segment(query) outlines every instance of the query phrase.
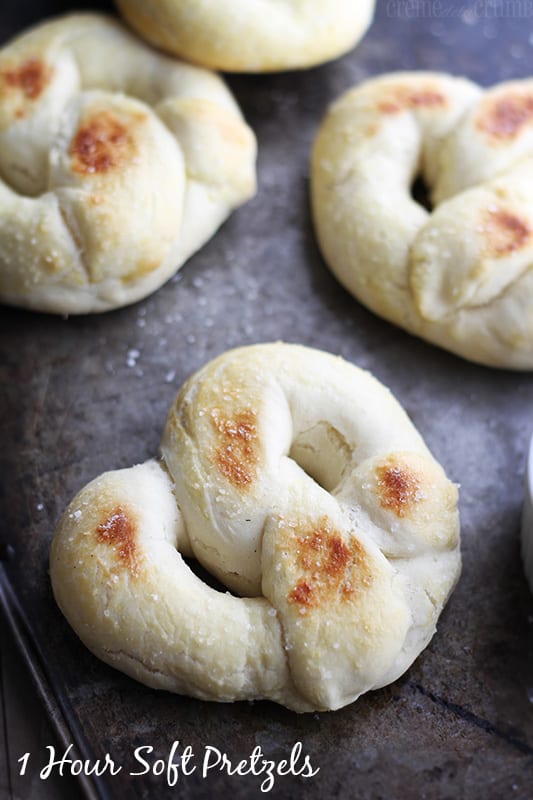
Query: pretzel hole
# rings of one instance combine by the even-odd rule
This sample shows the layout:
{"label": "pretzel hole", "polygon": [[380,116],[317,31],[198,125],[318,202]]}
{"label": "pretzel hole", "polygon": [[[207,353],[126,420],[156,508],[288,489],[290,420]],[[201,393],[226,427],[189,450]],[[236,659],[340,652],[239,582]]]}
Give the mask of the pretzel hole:
{"label": "pretzel hole", "polygon": [[339,484],[347,467],[350,462],[352,449],[348,444],[344,436],[328,422],[322,421],[312,427],[298,434],[292,444],[289,455],[307,475],[328,492],[332,492]]}
{"label": "pretzel hole", "polygon": [[431,213],[434,207],[431,198],[430,190],[422,175],[417,174],[411,186],[411,196],[414,201]]}
{"label": "pretzel hole", "polygon": [[221,593],[229,593],[236,597],[240,596],[233,592],[209,572],[199,561],[194,558],[186,557],[182,557],[185,563],[194,575],[210,588]]}

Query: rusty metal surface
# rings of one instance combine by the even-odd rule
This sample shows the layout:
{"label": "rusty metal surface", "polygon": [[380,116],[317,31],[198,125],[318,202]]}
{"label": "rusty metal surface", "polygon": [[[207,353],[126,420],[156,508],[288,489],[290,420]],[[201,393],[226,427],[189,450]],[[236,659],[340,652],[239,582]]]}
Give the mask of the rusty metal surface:
{"label": "rusty metal surface", "polygon": [[[0,318],[1,536],[14,544],[17,554],[7,569],[46,662],[55,689],[75,715],[97,757],[109,752],[124,770],[106,782],[112,798],[209,798],[222,791],[240,799],[259,796],[259,778],[212,775],[204,780],[199,769],[169,789],[165,775],[128,777],[127,771],[139,769],[132,757],[135,746],[154,746],[150,762],[167,757],[174,740],[191,746],[199,765],[207,745],[218,748],[235,761],[248,758],[258,744],[267,758],[281,761],[299,740],[319,773],[313,778],[279,777],[270,796],[290,799],[298,790],[307,798],[474,798],[533,798],[533,604],[521,568],[518,537],[525,449],[533,424],[533,377],[479,368],[415,339],[370,314],[341,289],[322,263],[311,229],[308,207],[308,153],[314,132],[328,102],[361,78],[394,69],[417,68],[447,69],[486,84],[532,73],[532,18],[496,18],[489,3],[441,3],[430,18],[402,18],[402,4],[380,1],[376,24],[356,51],[334,64],[299,74],[233,78],[229,81],[259,139],[260,190],[256,199],[234,215],[218,234],[173,280],[151,298],[127,309],[95,317],[64,319],[2,308]],[[181,381],[207,360],[231,346],[275,339],[295,341],[335,352],[371,370],[393,390],[461,491],[464,569],[462,579],[442,617],[436,637],[407,674],[397,682],[336,713],[298,716],[270,703],[218,705],[151,691],[100,663],[76,639],[53,602],[47,571],[48,548],[58,516],[77,489],[102,471],[139,463],[156,452],[167,409]],[[30,22],[70,7],[66,0],[1,0],[0,36],[3,40]]]}

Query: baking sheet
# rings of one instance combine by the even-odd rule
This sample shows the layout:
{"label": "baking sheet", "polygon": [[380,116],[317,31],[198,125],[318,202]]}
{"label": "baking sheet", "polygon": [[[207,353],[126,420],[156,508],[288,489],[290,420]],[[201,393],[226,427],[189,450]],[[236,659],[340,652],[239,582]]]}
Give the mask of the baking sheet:
{"label": "baking sheet", "polygon": [[[336,63],[302,73],[228,79],[259,139],[259,193],[161,291],[135,306],[101,316],[64,319],[1,307],[0,319],[1,537],[15,546],[15,556],[6,568],[44,659],[52,685],[98,758],[108,752],[123,769],[117,777],[103,776],[110,798],[206,798],[223,791],[238,799],[259,796],[260,778],[196,772],[169,788],[166,775],[127,776],[141,767],[132,759],[135,747],[153,746],[150,762],[167,758],[174,740],[191,746],[199,766],[207,746],[216,747],[234,761],[248,758],[258,744],[267,758],[280,762],[299,740],[318,773],[314,778],[279,777],[269,795],[287,799],[302,791],[306,798],[531,798],[533,794],[533,604],[521,568],[518,536],[526,445],[533,426],[533,376],[479,368],[411,337],[368,313],[338,285],[321,260],[311,228],[308,203],[308,155],[314,133],[328,103],[358,80],[390,70],[415,68],[451,70],[485,84],[532,73],[532,17],[524,16],[528,4],[514,4],[515,15],[500,16],[492,3],[418,3],[419,15],[407,14],[415,5],[380,1],[375,24],[358,49]],[[149,690],[97,661],[79,642],[54,605],[47,572],[48,548],[57,519],[75,492],[101,471],[133,465],[155,454],[169,404],[182,381],[205,362],[231,346],[281,339],[333,351],[370,370],[393,390],[452,479],[460,483],[464,565],[462,579],[440,621],[437,637],[402,679],[338,712],[298,716],[271,703],[210,704]],[[77,5],[62,1],[1,0],[0,36],[3,40],[28,24]],[[102,1],[91,7],[111,8]]]}

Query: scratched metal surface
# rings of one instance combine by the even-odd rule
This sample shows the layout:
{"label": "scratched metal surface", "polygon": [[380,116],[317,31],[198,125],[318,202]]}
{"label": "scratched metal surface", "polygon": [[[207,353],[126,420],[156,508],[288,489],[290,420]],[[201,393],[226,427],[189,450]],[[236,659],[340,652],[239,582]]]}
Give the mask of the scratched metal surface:
{"label": "scratched metal surface", "polygon": [[[518,533],[526,439],[533,428],[533,377],[479,368],[418,341],[369,314],[339,287],[320,259],[310,224],[308,206],[308,153],[313,134],[328,102],[353,83],[372,74],[400,68],[448,69],[486,83],[531,73],[532,19],[494,19],[489,4],[475,4],[486,17],[475,18],[473,4],[443,3],[445,17],[409,19],[389,15],[400,7],[382,1],[372,30],[356,51],[334,64],[300,74],[233,78],[229,81],[258,136],[260,189],[256,199],[232,217],[217,236],[163,290],[136,306],[102,316],[67,320],[3,308],[0,315],[1,536],[15,544],[16,556],[8,569],[48,664],[55,687],[72,709],[97,756],[109,751],[125,770],[107,783],[112,798],[172,797],[164,776],[127,778],[135,746],[150,745],[164,758],[174,740],[191,745],[199,761],[207,744],[244,759],[259,744],[268,758],[282,759],[299,740],[320,772],[314,779],[279,778],[271,795],[286,799],[303,790],[307,798],[531,798],[533,782],[533,605],[520,568]],[[275,339],[295,341],[336,352],[376,373],[395,392],[452,478],[461,484],[464,573],[430,646],[401,680],[336,713],[298,716],[269,703],[217,705],[148,690],[95,660],[81,645],[54,605],[47,574],[47,551],[58,516],[75,491],[100,472],[137,463],[156,453],[168,405],[183,379],[210,358],[231,346]],[[1,0],[0,36],[3,40],[30,22],[70,7],[66,0]],[[213,777],[204,781],[198,771],[178,784],[182,798],[210,797],[220,790],[241,798],[259,795],[257,778]]]}

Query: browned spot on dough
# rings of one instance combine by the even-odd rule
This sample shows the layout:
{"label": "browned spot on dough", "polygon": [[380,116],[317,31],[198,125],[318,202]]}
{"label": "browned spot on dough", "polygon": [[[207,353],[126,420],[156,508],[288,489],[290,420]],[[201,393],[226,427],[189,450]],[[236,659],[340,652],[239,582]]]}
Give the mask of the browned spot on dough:
{"label": "browned spot on dough", "polygon": [[289,594],[289,599],[301,605],[308,606],[312,604],[313,595],[313,591],[307,582],[301,580]]}
{"label": "browned spot on dough", "polygon": [[214,461],[222,474],[236,487],[240,489],[246,489],[252,482],[255,476],[255,469],[258,459],[257,451],[258,439],[255,413],[250,409],[246,409],[230,417],[224,416],[220,411],[214,410],[211,415],[211,421],[218,434],[219,443],[215,453]]}
{"label": "browned spot on dough", "polygon": [[497,139],[513,139],[519,134],[522,128],[533,122],[533,95],[519,94],[509,95],[497,98],[487,103],[478,117],[476,123],[477,128],[491,137]]}
{"label": "browned spot on dough", "polygon": [[392,115],[393,114],[399,113],[403,110],[402,106],[396,103],[389,101],[382,101],[378,103],[378,110],[383,113]]}
{"label": "browned spot on dough", "polygon": [[123,508],[119,506],[96,528],[97,542],[111,545],[115,548],[118,556],[133,576],[137,577],[139,573],[139,561],[136,544],[136,532],[135,525],[131,517],[127,515]]}
{"label": "browned spot on dough", "polygon": [[134,146],[133,139],[126,124],[109,111],[103,111],[93,115],[81,125],[71,145],[70,153],[75,171],[82,174],[101,174],[120,168],[126,161],[130,160]]}
{"label": "browned spot on dough", "polygon": [[421,482],[418,475],[405,465],[391,459],[386,465],[377,468],[378,490],[382,507],[392,511],[399,517],[407,516],[415,505],[422,499]]}
{"label": "browned spot on dough", "polygon": [[304,572],[304,576],[288,594],[289,601],[308,608],[330,604],[337,599],[344,601],[350,598],[360,586],[369,586],[371,579],[370,569],[362,545],[354,538],[348,544],[343,540],[339,533],[332,528],[328,520],[324,518],[318,527],[305,535],[297,538],[294,547],[297,565]]}
{"label": "browned spot on dough", "polygon": [[488,254],[498,257],[508,255],[524,247],[531,237],[531,230],[528,224],[513,213],[502,209],[489,209],[486,214],[483,225],[487,246]]}
{"label": "browned spot on dough", "polygon": [[399,86],[391,90],[387,98],[378,103],[378,110],[385,114],[396,114],[408,109],[434,108],[446,105],[446,99],[442,94],[435,90],[430,88],[415,90],[403,86]]}
{"label": "browned spot on dough", "polygon": [[[52,70],[47,64],[37,57],[29,58],[16,68],[5,70],[1,73],[4,83],[9,87],[20,90],[28,100],[35,100],[41,95],[51,78]],[[19,111],[17,115],[21,116],[23,112]]]}

